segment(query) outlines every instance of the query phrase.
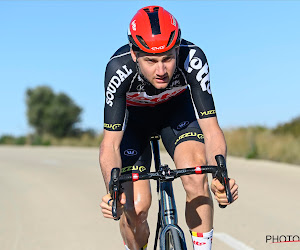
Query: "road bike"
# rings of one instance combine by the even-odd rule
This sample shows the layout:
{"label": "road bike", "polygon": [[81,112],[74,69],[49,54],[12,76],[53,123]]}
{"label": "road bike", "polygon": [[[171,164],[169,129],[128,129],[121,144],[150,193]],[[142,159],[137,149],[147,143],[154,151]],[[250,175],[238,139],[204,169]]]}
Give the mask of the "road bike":
{"label": "road bike", "polygon": [[[233,199],[230,190],[225,158],[221,155],[216,155],[215,158],[218,166],[198,166],[191,168],[172,170],[166,165],[161,165],[159,143],[160,136],[156,135],[151,138],[151,146],[154,159],[154,163],[156,171],[154,172],[140,174],[136,173],[121,175],[120,177],[120,168],[113,168],[111,172],[110,191],[113,200],[112,207],[112,213],[114,218],[117,219],[117,202],[120,192],[121,184],[130,181],[134,182],[140,180],[145,180],[152,179],[157,181],[157,187],[159,207],[158,216],[154,246],[154,250],[157,250],[158,241],[159,239],[161,250],[187,250],[184,234],[182,230],[178,225],[177,211],[174,196],[172,181],[177,178],[184,175],[212,173],[214,178],[216,178],[222,183],[225,188],[227,198],[229,203],[233,203]],[[225,208],[227,206],[218,204],[221,208]]]}

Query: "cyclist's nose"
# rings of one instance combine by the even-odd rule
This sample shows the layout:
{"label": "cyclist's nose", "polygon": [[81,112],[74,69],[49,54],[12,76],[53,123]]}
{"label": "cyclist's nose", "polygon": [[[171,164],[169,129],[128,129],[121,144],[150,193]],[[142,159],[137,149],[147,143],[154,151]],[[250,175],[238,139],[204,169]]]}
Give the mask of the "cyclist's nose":
{"label": "cyclist's nose", "polygon": [[159,76],[161,76],[165,75],[167,71],[164,63],[163,62],[159,62],[157,63],[156,74]]}

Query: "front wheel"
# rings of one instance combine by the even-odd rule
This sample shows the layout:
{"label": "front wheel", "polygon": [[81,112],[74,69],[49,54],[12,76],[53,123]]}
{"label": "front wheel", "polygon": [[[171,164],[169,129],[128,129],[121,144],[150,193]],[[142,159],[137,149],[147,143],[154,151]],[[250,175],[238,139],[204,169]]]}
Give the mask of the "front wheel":
{"label": "front wheel", "polygon": [[170,250],[183,250],[184,248],[182,247],[181,238],[180,239],[179,233],[176,229],[172,228],[171,228],[166,232],[165,239],[165,248],[163,249]]}

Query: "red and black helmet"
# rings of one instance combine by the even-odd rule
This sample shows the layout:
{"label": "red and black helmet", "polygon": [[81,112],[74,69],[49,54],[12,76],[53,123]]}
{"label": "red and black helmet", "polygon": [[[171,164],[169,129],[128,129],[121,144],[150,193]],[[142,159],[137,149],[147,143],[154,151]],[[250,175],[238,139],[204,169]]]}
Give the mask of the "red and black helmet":
{"label": "red and black helmet", "polygon": [[179,46],[181,38],[181,34],[179,26],[177,21],[172,14],[171,14],[163,8],[159,6],[148,6],[140,9],[132,19],[129,26],[128,34],[129,43],[134,51],[143,51],[149,53],[160,53],[165,52],[171,49],[175,46]]}

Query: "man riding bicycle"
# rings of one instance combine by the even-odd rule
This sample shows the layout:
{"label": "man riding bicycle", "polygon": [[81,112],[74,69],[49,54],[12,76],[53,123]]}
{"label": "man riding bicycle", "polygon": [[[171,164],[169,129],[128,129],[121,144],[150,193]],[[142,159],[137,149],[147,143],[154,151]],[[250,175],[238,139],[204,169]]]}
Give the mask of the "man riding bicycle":
{"label": "man riding bicycle", "polygon": [[[226,145],[224,136],[217,121],[215,108],[210,86],[209,69],[206,57],[202,50],[192,43],[181,38],[181,33],[177,20],[161,6],[149,6],[139,10],[130,22],[128,32],[129,44],[125,45],[118,49],[107,64],[105,79],[105,98],[104,135],[100,150],[100,164],[106,187],[108,192],[111,169],[115,167],[121,168],[121,174],[150,172],[151,162],[151,151],[149,142],[152,135],[159,134],[167,151],[174,161],[177,169],[193,167],[201,165],[216,165],[214,156],[220,154],[226,157]],[[148,180],[123,184],[124,193],[120,197],[118,212],[120,219],[120,229],[126,249],[146,249],[150,232],[147,220],[148,211],[151,204],[151,198],[150,185]],[[211,249],[213,229],[213,203],[208,183],[207,175],[189,175],[181,177],[186,194],[186,222],[191,232],[194,244],[194,249]],[[212,179],[211,189],[220,205],[229,205],[224,188],[217,179]],[[112,219],[111,197],[108,193],[102,199],[101,207],[104,217]],[[238,198],[238,186],[232,178],[229,183],[234,201]]]}

